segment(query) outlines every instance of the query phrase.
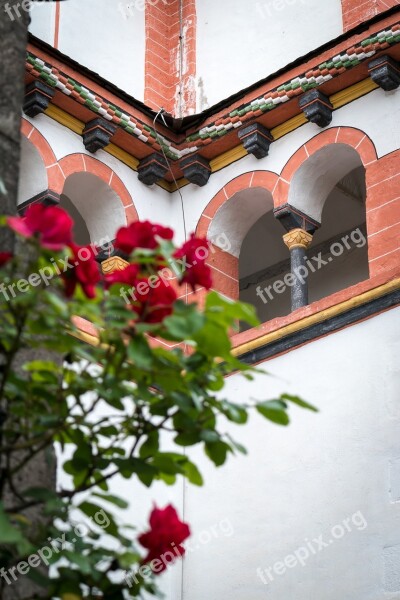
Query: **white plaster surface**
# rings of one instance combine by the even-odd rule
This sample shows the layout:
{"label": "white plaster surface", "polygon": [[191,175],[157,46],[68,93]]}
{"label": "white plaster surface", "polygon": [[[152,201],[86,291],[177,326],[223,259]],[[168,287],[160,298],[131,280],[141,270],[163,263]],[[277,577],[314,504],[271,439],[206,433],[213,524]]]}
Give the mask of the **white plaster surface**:
{"label": "white plaster surface", "polygon": [[46,170],[42,159],[36,147],[28,140],[24,137],[21,138],[21,151],[20,174],[18,188],[18,198],[17,203],[18,205],[30,199],[36,195],[44,191],[48,188]]}
{"label": "white plaster surface", "polygon": [[[397,308],[274,359],[263,365],[274,377],[258,375],[251,384],[237,376],[228,379],[225,396],[238,402],[247,402],[249,398],[270,399],[283,392],[297,393],[317,406],[321,412],[313,414],[296,408],[292,409],[292,423],[288,430],[271,425],[254,416],[243,430],[222,425],[249,449],[249,456],[232,459],[221,471],[211,468],[201,452],[192,453],[199,462],[207,483],[203,489],[186,488],[185,517],[193,526],[195,536],[212,524],[228,518],[235,532],[230,537],[220,536],[201,546],[185,559],[183,599],[188,600],[250,599],[297,600],[325,599],[380,600],[386,597],[383,591],[399,591],[400,562],[398,550],[389,556],[383,548],[400,545],[400,506],[389,503],[386,472],[389,460],[400,455],[399,420],[391,417],[387,406],[398,404],[399,388],[383,401],[383,385],[385,378],[393,379],[397,368],[396,346],[400,330],[400,309]],[[271,567],[320,535],[329,545],[307,559],[305,566],[297,565],[264,584],[255,570]],[[334,539],[346,518],[350,527],[340,539]]]}
{"label": "white plaster surface", "polygon": [[126,219],[124,207],[120,199],[114,191],[103,181],[91,173],[77,173],[69,176],[66,180],[63,192],[71,201],[79,212],[84,220],[88,229],[91,242],[97,245],[103,245],[103,242],[107,237],[110,242],[114,238],[116,230],[120,227],[126,224]]}
{"label": "white plaster surface", "polygon": [[[123,0],[69,0],[60,4],[59,50],[79,63],[97,73],[130,94],[143,102],[144,96],[145,32],[143,3]],[[43,6],[34,9],[31,30],[34,34],[51,44],[54,44],[54,23],[55,13],[53,3],[47,3]]]}
{"label": "white plaster surface", "polygon": [[198,88],[197,96],[199,112],[273,73],[299,57],[317,48],[324,43],[340,35],[343,31],[341,5],[340,0],[251,0],[247,2],[240,0],[199,0],[197,4],[197,45],[198,59],[197,66]]}
{"label": "white plaster surface", "polygon": [[385,592],[393,593],[396,592],[400,592],[400,544],[395,546],[385,548],[383,554],[385,574],[384,584]]}
{"label": "white plaster surface", "polygon": [[390,464],[390,490],[391,500],[394,502],[400,502],[400,458],[395,458]]}
{"label": "white plaster surface", "polygon": [[31,11],[30,9],[31,22],[29,28],[30,32],[50,45],[54,45],[56,5],[54,2],[47,3],[43,3],[35,1],[31,3]]}

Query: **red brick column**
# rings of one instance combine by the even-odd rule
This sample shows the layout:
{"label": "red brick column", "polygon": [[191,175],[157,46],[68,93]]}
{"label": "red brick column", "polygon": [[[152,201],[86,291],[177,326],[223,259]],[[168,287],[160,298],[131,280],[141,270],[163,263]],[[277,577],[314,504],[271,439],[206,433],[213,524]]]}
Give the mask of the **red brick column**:
{"label": "red brick column", "polygon": [[345,33],[359,24],[370,19],[376,15],[400,4],[400,0],[342,0],[343,26]]}
{"label": "red brick column", "polygon": [[371,277],[400,265],[400,173],[399,169],[400,159],[400,149],[384,157],[368,166],[366,172],[367,194],[367,222],[370,276]]}
{"label": "red brick column", "polygon": [[145,76],[145,103],[157,111],[161,106],[176,117],[184,116],[195,112],[196,106],[196,87],[195,83],[196,69],[196,9],[195,0],[147,0],[145,18],[146,41]]}

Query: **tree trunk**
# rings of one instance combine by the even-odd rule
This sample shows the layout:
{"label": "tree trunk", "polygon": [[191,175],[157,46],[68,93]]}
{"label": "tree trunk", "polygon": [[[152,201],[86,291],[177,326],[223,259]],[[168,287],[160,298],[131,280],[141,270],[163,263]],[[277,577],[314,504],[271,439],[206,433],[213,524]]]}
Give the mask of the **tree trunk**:
{"label": "tree trunk", "polygon": [[[29,12],[19,8],[19,19],[13,10],[13,6],[20,6],[20,2],[16,0],[0,0],[0,54],[1,58],[0,81],[0,213],[5,214],[12,214],[16,212],[19,172],[20,150],[20,132],[21,110],[25,90],[24,78],[26,54],[27,34],[29,19]],[[3,229],[0,233],[0,250],[10,249],[13,242],[12,236]],[[9,7],[10,15],[5,9]]]}
{"label": "tree trunk", "polygon": [[[1,59],[0,76],[0,214],[12,215],[16,213],[18,189],[20,157],[20,129],[22,106],[25,88],[24,76],[25,70],[27,35],[29,20],[29,10],[22,9],[20,0],[0,0],[0,55]],[[27,468],[23,470],[15,483],[17,487],[24,489],[31,487],[55,487],[55,464],[54,457],[39,455]],[[2,578],[0,582],[0,600],[26,600],[40,597],[40,589],[26,577],[19,576],[19,580],[9,587]],[[0,251],[14,250],[14,236],[4,228],[0,228]],[[34,354],[21,353],[17,358],[15,368],[22,366],[24,362],[39,358],[55,359],[47,354],[43,358],[41,351]],[[31,509],[25,513],[34,526],[43,518],[38,511]],[[15,501],[10,491],[3,500],[7,506]]]}

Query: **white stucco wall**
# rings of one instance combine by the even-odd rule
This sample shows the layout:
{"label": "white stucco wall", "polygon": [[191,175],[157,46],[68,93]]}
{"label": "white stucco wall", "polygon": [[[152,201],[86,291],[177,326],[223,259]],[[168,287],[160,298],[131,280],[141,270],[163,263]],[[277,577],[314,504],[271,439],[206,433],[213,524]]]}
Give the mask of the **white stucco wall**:
{"label": "white stucco wall", "polygon": [[198,90],[197,99],[199,112],[250,85],[264,78],[298,58],[340,35],[343,30],[340,0],[249,0],[245,3],[241,0],[199,0],[197,4],[197,82]]}
{"label": "white stucco wall", "polygon": [[17,205],[21,204],[47,189],[47,175],[44,163],[38,151],[32,143],[24,137],[22,137],[21,144],[21,152],[20,171],[18,187],[18,194]]}
{"label": "white stucco wall", "polygon": [[[136,98],[143,101],[144,97],[145,36],[144,11],[141,4],[122,0],[69,0],[60,4],[59,50],[76,61],[100,75]],[[55,21],[55,12],[54,3],[47,3],[32,10],[32,23],[30,27],[31,32],[53,46],[54,43]]]}
{"label": "white stucco wall", "polygon": [[[400,416],[399,404],[400,374],[397,357],[400,349],[400,309],[397,308],[274,359],[263,365],[274,377],[258,375],[252,385],[238,376],[228,378],[226,392],[230,400],[245,402],[251,398],[270,399],[283,392],[299,393],[320,409],[318,415],[293,408],[291,425],[287,430],[268,424],[256,415],[244,429],[223,426],[248,448],[250,456],[233,459],[220,471],[211,467],[201,452],[194,453],[206,480],[204,489],[186,486],[185,517],[193,526],[195,537],[211,525],[225,520],[231,524],[231,535],[208,536],[208,543],[201,544],[185,559],[183,598],[187,600],[251,599],[296,600],[324,599],[379,600],[400,598],[400,505],[398,501],[400,442],[399,434]],[[289,568],[276,565],[301,547],[305,547],[303,566],[288,559]],[[265,584],[257,573],[257,569],[272,569],[270,578],[264,571]],[[327,546],[318,551],[319,545],[314,539],[320,536]],[[395,594],[385,595],[390,588]]]}
{"label": "white stucco wall", "polygon": [[52,2],[48,3],[41,3],[36,1],[31,3],[31,12],[30,10],[31,22],[29,28],[32,34],[51,45],[54,45],[55,28],[56,3]]}

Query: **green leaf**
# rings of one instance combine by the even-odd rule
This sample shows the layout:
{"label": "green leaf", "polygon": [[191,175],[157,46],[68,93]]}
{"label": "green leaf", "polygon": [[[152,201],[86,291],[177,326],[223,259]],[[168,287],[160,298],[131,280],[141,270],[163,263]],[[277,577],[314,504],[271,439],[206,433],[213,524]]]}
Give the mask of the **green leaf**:
{"label": "green leaf", "polygon": [[202,476],[200,472],[195,464],[189,461],[187,461],[184,466],[184,472],[188,480],[193,484],[198,486],[202,486],[204,482]]}
{"label": "green leaf", "polygon": [[221,441],[211,443],[210,442],[205,444],[205,451],[207,455],[217,467],[223,465],[226,460],[228,451],[232,451],[229,445]]}
{"label": "green leaf", "polygon": [[174,438],[174,442],[178,445],[184,447],[192,446],[196,444],[201,440],[200,436],[200,432],[195,430],[196,431],[191,431],[180,433]]}
{"label": "green leaf", "polygon": [[157,430],[156,430],[149,434],[146,440],[140,448],[139,454],[141,458],[147,458],[152,456],[158,452],[159,446],[159,434]]}
{"label": "green leaf", "polygon": [[218,442],[220,441],[220,437],[218,433],[216,431],[207,429],[204,429],[200,432],[200,436],[201,440],[207,443],[211,443]]}
{"label": "green leaf", "polygon": [[254,305],[242,302],[234,301],[221,295],[214,291],[207,294],[206,305],[206,309],[215,312],[219,312],[226,323],[232,324],[235,321],[243,321],[254,327],[259,326],[259,322]]}
{"label": "green leaf", "polygon": [[127,351],[129,359],[134,362],[136,366],[140,369],[146,370],[151,369],[154,361],[154,357],[150,347],[143,335],[135,335],[129,342]]}
{"label": "green leaf", "polygon": [[26,371],[48,371],[58,373],[60,370],[59,366],[55,363],[51,361],[45,361],[35,360],[25,364],[23,368]]}
{"label": "green leaf", "polygon": [[166,318],[163,323],[171,337],[176,340],[188,340],[192,339],[194,334],[202,328],[205,322],[204,315],[198,312],[196,305],[192,304],[186,304],[180,301],[175,304],[174,314]]}
{"label": "green leaf", "polygon": [[84,574],[90,574],[94,569],[94,565],[91,564],[90,559],[86,556],[80,553],[72,551],[65,551],[64,556],[70,560],[70,561],[78,566],[80,571]]}
{"label": "green leaf", "polygon": [[[113,517],[110,513],[100,506],[88,501],[85,501],[78,505],[79,510],[91,519],[93,525],[100,527],[109,535],[115,537],[119,538],[119,531],[117,526]],[[102,513],[102,518],[106,515],[107,521],[107,526],[98,523],[97,513]]]}
{"label": "green leaf", "polygon": [[2,504],[0,502],[0,544],[16,544],[22,542],[24,538],[19,530],[12,525],[7,515],[4,511]]}
{"label": "green leaf", "polygon": [[125,509],[129,507],[129,503],[123,499],[117,496],[109,494],[103,494],[94,492],[93,495],[99,498],[115,505],[122,509]]}
{"label": "green leaf", "polygon": [[197,344],[198,351],[212,357],[217,357],[226,358],[230,355],[231,343],[226,329],[222,324],[213,322],[208,320],[203,328],[192,337]]}
{"label": "green leaf", "polygon": [[230,421],[234,422],[238,424],[245,424],[248,419],[248,415],[246,409],[242,406],[235,404],[225,400],[221,402],[221,407],[222,411]]}
{"label": "green leaf", "polygon": [[258,403],[256,406],[257,411],[263,416],[269,420],[279,425],[286,426],[290,423],[289,417],[286,411],[287,408],[285,403],[279,400],[272,400]]}
{"label": "green leaf", "polygon": [[282,394],[280,398],[284,401],[288,401],[293,403],[305,409],[307,409],[314,412],[319,412],[317,408],[301,399],[300,397],[287,394]]}
{"label": "green leaf", "polygon": [[235,449],[239,452],[244,455],[247,455],[247,449],[241,444],[234,440],[230,434],[227,434],[227,438],[228,438],[231,445]]}

